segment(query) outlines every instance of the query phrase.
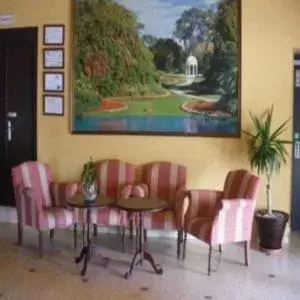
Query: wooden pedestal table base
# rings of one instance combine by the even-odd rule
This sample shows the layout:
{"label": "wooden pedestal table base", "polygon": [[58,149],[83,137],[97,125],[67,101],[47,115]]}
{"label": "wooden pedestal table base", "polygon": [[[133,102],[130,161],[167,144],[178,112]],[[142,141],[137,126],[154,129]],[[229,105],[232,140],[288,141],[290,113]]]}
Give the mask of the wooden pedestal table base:
{"label": "wooden pedestal table base", "polygon": [[[144,212],[139,212],[139,222],[138,239],[138,243],[137,248],[132,260],[129,271],[125,274],[125,276],[126,280],[130,276],[135,265],[143,265],[144,260],[148,261],[151,265],[155,272],[160,275],[163,274],[163,269],[158,265],[156,265],[152,256],[149,252],[145,251],[144,232]],[[136,259],[139,257],[139,260]]]}
{"label": "wooden pedestal table base", "polygon": [[[74,259],[77,265],[83,260],[83,267],[81,271],[81,276],[85,275],[87,271],[88,263],[91,259],[92,253],[91,228],[91,209],[97,207],[97,208],[106,206],[114,202],[113,200],[107,197],[99,196],[93,201],[88,201],[84,200],[84,195],[76,195],[67,200],[68,205],[72,207],[76,207],[84,209],[87,209],[87,243],[83,247],[81,251],[79,256]],[[101,264],[105,267],[107,266],[109,261],[108,258],[100,256]]]}
{"label": "wooden pedestal table base", "polygon": [[129,271],[124,275],[127,280],[131,274],[135,265],[142,265],[145,260],[149,262],[156,274],[163,275],[163,270],[160,265],[156,264],[151,254],[147,251],[145,251],[144,226],[144,216],[145,212],[150,212],[159,211],[165,209],[167,205],[166,201],[160,199],[152,198],[131,198],[127,199],[123,199],[119,200],[116,204],[118,207],[127,211],[137,213],[139,226],[138,231],[138,241],[137,248],[130,265]]}

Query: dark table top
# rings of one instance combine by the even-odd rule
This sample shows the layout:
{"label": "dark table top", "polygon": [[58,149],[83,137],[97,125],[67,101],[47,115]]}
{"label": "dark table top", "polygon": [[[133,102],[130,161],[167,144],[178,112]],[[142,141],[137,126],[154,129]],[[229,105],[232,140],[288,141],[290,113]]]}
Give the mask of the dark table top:
{"label": "dark table top", "polygon": [[157,198],[151,198],[131,197],[133,198],[124,199],[120,199],[115,202],[114,205],[124,210],[134,212],[144,212],[148,211],[149,212],[153,212],[163,210],[167,208],[167,202],[164,200]]}
{"label": "dark table top", "polygon": [[67,199],[67,204],[72,207],[84,208],[95,207],[103,207],[114,203],[116,201],[113,199],[105,196],[99,195],[97,196],[95,200],[91,201],[87,200],[86,201],[84,195],[80,194],[77,194]]}

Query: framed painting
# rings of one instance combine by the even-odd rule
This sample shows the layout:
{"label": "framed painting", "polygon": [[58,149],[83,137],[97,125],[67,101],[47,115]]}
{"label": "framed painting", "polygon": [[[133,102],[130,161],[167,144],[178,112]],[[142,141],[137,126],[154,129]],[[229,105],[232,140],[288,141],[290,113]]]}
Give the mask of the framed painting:
{"label": "framed painting", "polygon": [[131,0],[73,0],[73,58],[72,132],[80,134],[125,134],[156,135],[233,137],[240,137],[240,117],[241,103],[240,99],[241,27],[241,7],[240,0],[153,0],[149,1]]}

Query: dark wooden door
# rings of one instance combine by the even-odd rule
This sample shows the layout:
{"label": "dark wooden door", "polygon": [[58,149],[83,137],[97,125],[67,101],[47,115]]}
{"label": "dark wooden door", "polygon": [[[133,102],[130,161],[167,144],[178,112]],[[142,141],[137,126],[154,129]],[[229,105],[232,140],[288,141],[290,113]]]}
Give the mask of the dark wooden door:
{"label": "dark wooden door", "polygon": [[292,165],[292,192],[291,215],[291,231],[300,230],[300,54],[296,54],[294,57],[294,96],[293,119],[293,135],[294,143]]}
{"label": "dark wooden door", "polygon": [[32,160],[36,160],[36,112],[37,64],[37,28],[24,28],[20,29],[8,29],[0,30],[0,132],[0,167],[1,171],[0,184],[0,205],[14,206],[15,204],[11,181],[11,168],[25,161]]}

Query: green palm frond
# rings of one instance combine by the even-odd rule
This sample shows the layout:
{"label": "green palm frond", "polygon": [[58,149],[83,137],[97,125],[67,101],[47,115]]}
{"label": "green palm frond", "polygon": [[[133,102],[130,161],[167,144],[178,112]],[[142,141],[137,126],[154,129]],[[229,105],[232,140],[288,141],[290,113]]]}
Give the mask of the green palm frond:
{"label": "green palm frond", "polygon": [[253,133],[245,131],[243,132],[249,136],[248,145],[248,149],[249,161],[252,169],[257,169],[258,174],[266,174],[268,181],[275,171],[279,171],[282,165],[286,163],[287,159],[288,153],[285,147],[286,144],[290,144],[293,142],[281,139],[280,140],[280,135],[284,133],[287,128],[287,124],[290,120],[290,118],[284,122],[277,128],[272,132],[271,128],[273,116],[273,107],[271,107],[263,114],[261,118],[254,116],[250,113],[250,116],[253,122],[255,129]]}

